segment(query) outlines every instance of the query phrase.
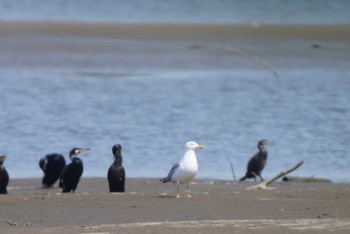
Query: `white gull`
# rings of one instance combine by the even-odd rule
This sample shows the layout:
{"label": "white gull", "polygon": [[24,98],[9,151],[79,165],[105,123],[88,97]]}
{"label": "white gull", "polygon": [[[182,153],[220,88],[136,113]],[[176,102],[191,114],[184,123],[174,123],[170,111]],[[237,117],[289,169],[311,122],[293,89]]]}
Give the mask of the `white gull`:
{"label": "white gull", "polygon": [[185,154],[183,156],[179,161],[179,162],[173,165],[168,174],[167,177],[164,178],[160,180],[164,183],[169,182],[173,182],[177,184],[177,196],[175,197],[179,198],[179,185],[182,184],[186,183],[186,187],[187,197],[191,197],[189,189],[189,182],[194,178],[197,173],[198,169],[198,165],[196,155],[194,150],[199,148],[200,149],[204,149],[204,146],[197,143],[193,141],[190,141],[185,144],[186,150]]}

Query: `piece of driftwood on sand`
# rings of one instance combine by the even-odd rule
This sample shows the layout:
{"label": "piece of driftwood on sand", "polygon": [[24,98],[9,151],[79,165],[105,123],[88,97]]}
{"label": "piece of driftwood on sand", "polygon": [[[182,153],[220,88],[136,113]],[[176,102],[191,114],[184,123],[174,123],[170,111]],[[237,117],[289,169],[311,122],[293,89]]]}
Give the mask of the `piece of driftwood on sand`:
{"label": "piece of driftwood on sand", "polygon": [[299,167],[305,162],[302,160],[291,168],[280,172],[280,173],[270,179],[266,181],[261,182],[261,183],[247,188],[247,190],[262,189],[272,189],[268,187],[266,187],[270,184],[281,177],[295,170]]}

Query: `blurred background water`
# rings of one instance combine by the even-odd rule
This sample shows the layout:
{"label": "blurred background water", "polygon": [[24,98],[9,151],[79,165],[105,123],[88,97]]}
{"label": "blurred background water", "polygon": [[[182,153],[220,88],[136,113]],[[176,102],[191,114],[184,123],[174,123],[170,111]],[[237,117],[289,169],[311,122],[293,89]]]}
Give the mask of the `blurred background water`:
{"label": "blurred background water", "polygon": [[[57,152],[67,155],[72,147],[90,147],[91,151],[85,153],[81,156],[85,164],[84,176],[104,177],[112,160],[111,147],[118,142],[123,146],[124,164],[128,177],[163,177],[183,153],[185,141],[194,140],[207,147],[197,152],[200,169],[197,178],[232,179],[229,158],[234,164],[237,177],[243,176],[248,159],[257,151],[256,144],[261,139],[266,138],[275,142],[268,147],[270,155],[263,177],[269,177],[303,159],[306,163],[294,173],[301,176],[326,177],[338,182],[350,182],[349,135],[350,101],[350,69],[327,69],[322,67],[310,69],[298,69],[279,71],[282,78],[278,79],[267,72],[256,70],[239,69],[209,70],[194,69],[178,70],[127,71],[105,65],[102,73],[98,63],[86,71],[73,65],[53,68],[22,66],[20,58],[17,64],[2,65],[0,69],[1,131],[0,138],[0,153],[9,156],[5,164],[12,178],[38,177],[42,175],[37,162],[46,153]],[[209,23],[240,24],[244,23],[307,24],[328,24],[349,23],[349,1],[279,1],[275,0],[261,1],[202,1],[198,0],[186,1],[106,1],[46,1],[32,0],[28,1],[0,0],[0,21],[46,21],[140,23]],[[76,59],[77,54],[64,53],[53,55],[63,59]],[[44,62],[47,57],[43,56],[37,63]],[[330,62],[347,63],[339,60]]]}
{"label": "blurred background water", "polygon": [[4,21],[57,21],[102,22],[135,23],[204,23],[227,24],[246,24],[255,23],[262,24],[266,23],[271,24],[342,24],[350,22],[350,2],[346,0],[266,0],[262,1],[258,0],[170,0],[166,1],[162,0],[151,0],[147,1],[139,0],[102,0],[98,1],[92,0],[54,0],[50,1],[40,0],[0,0],[0,20]]}

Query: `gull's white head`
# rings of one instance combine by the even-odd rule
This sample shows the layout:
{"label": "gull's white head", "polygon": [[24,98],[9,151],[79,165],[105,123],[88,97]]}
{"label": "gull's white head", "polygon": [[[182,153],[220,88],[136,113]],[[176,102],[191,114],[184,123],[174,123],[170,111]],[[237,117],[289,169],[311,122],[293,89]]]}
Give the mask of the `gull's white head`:
{"label": "gull's white head", "polygon": [[190,141],[185,144],[186,149],[192,149],[190,150],[200,149],[204,149],[204,146],[197,143],[193,141]]}

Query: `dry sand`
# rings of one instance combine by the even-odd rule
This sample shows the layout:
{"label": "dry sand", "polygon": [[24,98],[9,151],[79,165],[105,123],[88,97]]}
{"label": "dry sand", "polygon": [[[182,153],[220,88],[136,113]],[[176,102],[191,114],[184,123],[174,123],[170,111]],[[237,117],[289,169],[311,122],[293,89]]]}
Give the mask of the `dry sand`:
{"label": "dry sand", "polygon": [[175,184],[162,184],[156,179],[128,179],[126,186],[127,192],[122,194],[112,194],[108,192],[106,178],[82,178],[81,182],[76,193],[62,195],[57,187],[49,189],[40,188],[40,179],[12,180],[9,189],[9,194],[0,196],[1,213],[0,228],[0,233],[131,233],[182,233],[186,231],[199,233],[270,233],[274,230],[278,233],[324,233],[328,232],[341,233],[350,233],[350,189],[348,184],[318,183],[303,183],[277,182],[272,184],[273,190],[247,191],[247,187],[252,185],[252,182],[236,183],[232,181],[202,180],[196,180],[191,185],[192,192],[196,194],[194,198],[175,198]]}

